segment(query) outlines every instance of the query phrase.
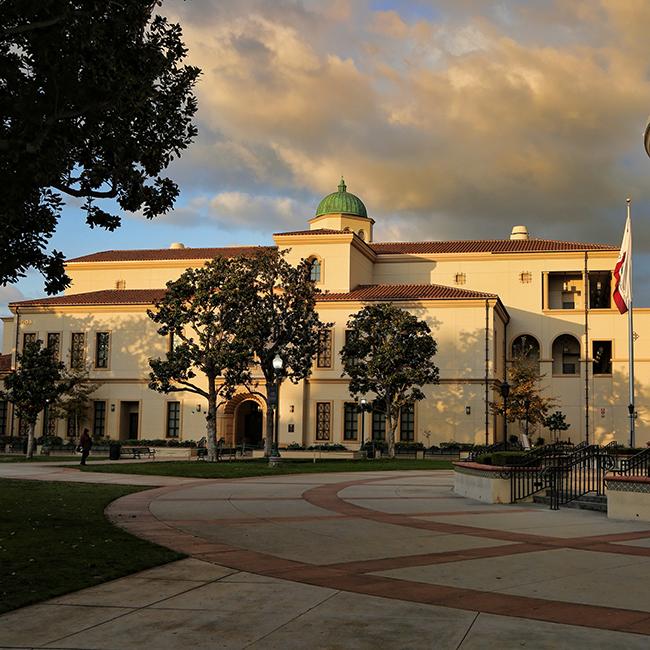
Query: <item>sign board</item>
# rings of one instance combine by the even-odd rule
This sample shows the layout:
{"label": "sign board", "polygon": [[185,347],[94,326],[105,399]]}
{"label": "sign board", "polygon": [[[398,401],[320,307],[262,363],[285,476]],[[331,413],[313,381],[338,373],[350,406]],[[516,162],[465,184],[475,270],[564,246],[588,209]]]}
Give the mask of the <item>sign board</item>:
{"label": "sign board", "polygon": [[278,403],[278,394],[277,385],[274,384],[268,387],[268,394],[269,406],[276,407]]}

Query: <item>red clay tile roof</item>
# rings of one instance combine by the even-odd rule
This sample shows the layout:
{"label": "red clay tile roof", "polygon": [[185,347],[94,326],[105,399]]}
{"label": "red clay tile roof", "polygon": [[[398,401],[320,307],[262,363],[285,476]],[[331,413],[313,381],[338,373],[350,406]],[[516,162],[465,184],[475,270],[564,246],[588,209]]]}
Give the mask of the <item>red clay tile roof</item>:
{"label": "red clay tile roof", "polygon": [[601,250],[610,251],[618,250],[618,248],[607,244],[574,242],[542,239],[514,240],[495,239],[491,240],[431,241],[427,242],[391,242],[369,243],[370,247],[379,255],[394,254],[431,254],[476,253],[520,253]]}
{"label": "red clay tile roof", "polygon": [[274,233],[274,236],[282,236],[305,235],[313,235],[336,234],[356,234],[351,231],[347,231],[335,229],[320,228],[322,229],[304,230],[294,231]]}
{"label": "red clay tile roof", "polygon": [[109,305],[150,305],[163,297],[166,289],[126,289],[122,290],[110,289],[83,293],[58,296],[10,303],[10,306],[28,307],[33,306],[86,306]]}
{"label": "red clay tile roof", "polygon": [[141,261],[158,260],[205,260],[217,257],[232,257],[251,254],[261,250],[276,247],[252,246],[234,246],[232,247],[208,248],[184,248],[117,250],[108,250],[70,259],[66,263],[89,262]]}
{"label": "red clay tile roof", "polygon": [[322,293],[317,296],[317,302],[331,302],[352,300],[357,301],[414,300],[453,300],[497,298],[496,294],[486,293],[432,284],[381,284],[377,285],[360,285],[351,291],[344,293]]}
{"label": "red clay tile roof", "polygon": [[11,370],[11,366],[12,356],[11,354],[2,354],[0,357],[0,372],[6,372]]}
{"label": "red clay tile roof", "polygon": [[[318,302],[327,302],[353,300],[368,301],[397,300],[455,300],[497,298],[496,294],[486,293],[439,285],[426,284],[422,285],[410,284],[383,284],[379,285],[361,285],[346,293],[322,293],[317,296]],[[10,306],[29,307],[36,307],[120,305],[151,305],[163,297],[165,289],[130,289],[120,290],[114,289],[44,298],[10,303]]]}

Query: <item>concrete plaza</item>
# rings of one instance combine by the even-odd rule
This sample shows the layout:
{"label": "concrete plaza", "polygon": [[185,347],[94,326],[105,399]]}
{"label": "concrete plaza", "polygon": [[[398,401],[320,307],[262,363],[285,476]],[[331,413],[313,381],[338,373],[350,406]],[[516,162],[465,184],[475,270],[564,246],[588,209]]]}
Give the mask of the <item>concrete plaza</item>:
{"label": "concrete plaza", "polygon": [[[199,480],[146,477],[149,484],[162,486],[119,499],[107,511],[112,520],[135,534],[188,554],[190,558],[0,616],[0,647],[21,647],[121,649],[204,648],[494,648],[650,648],[650,525],[610,520],[600,513],[564,509],[556,513],[534,505],[501,506],[481,504],[453,495],[451,471],[295,475],[233,480]],[[74,469],[0,466],[0,475],[32,479],[135,482],[144,477],[80,473]]]}

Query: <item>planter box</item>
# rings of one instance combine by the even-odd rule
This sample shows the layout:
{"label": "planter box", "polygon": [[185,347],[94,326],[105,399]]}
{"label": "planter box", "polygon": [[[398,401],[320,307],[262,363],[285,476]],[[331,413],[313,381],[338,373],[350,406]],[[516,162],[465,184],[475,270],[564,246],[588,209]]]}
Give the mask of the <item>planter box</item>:
{"label": "planter box", "polygon": [[620,476],[611,474],[606,476],[607,514],[608,518],[623,520],[650,522],[650,478],[641,476]]}
{"label": "planter box", "polygon": [[511,502],[511,485],[509,468],[505,467],[486,465],[469,462],[456,462],[454,466],[454,494],[486,503],[494,504],[496,503],[507,504]]}
{"label": "planter box", "polygon": [[[332,460],[353,460],[365,458],[365,453],[357,451],[322,451],[314,450],[310,451],[306,450],[280,450],[281,458],[289,459]],[[252,454],[253,458],[264,458],[264,450],[253,450]]]}
{"label": "planter box", "polygon": [[[191,448],[177,447],[153,447],[156,453],[154,457],[158,460],[190,460],[193,456],[197,456],[195,450]],[[195,454],[192,454],[193,450]]]}

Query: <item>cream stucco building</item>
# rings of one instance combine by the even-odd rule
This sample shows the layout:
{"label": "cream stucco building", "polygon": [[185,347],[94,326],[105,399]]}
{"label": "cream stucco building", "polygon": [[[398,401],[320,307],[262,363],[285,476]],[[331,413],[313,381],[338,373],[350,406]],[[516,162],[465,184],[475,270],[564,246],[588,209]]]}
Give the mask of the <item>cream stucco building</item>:
{"label": "cream stucco building", "polygon": [[[315,361],[312,377],[298,385],[284,384],[280,395],[279,444],[341,443],[354,450],[360,443],[362,427],[367,438],[383,436],[383,418],[379,412],[360,415],[349,394],[339,357],[349,316],[371,302],[390,301],[428,321],[439,348],[440,385],[426,387],[426,399],[402,416],[397,438],[433,444],[452,440],[481,443],[502,440],[504,424],[488,412],[487,401],[494,399],[513,354],[521,344],[538,356],[547,394],[556,397],[571,426],[565,437],[603,442],[628,440],[627,391],[628,350],[625,317],[619,314],[612,301],[612,271],[619,251],[616,246],[531,238],[525,226],[515,226],[508,237],[490,240],[408,242],[375,242],[373,232],[374,220],[367,215],[365,205],[341,183],[338,191],[323,199],[306,230],[274,234],[275,246],[289,250],[288,260],[312,259],[313,277],[322,291],[317,306],[323,322],[333,322],[328,349]],[[162,295],[166,282],[216,256],[245,254],[255,247],[189,248],[174,243],[168,250],[109,250],[69,260],[66,267],[73,283],[65,295],[10,304],[11,316],[4,318],[4,364],[10,366],[26,340],[37,337],[55,347],[66,364],[90,363],[92,378],[100,383],[89,413],[89,425],[95,434],[117,439],[177,437],[182,440],[202,438],[205,428],[205,402],[189,393],[162,395],[148,389],[148,358],[165,355],[168,341],[157,334],[145,311]],[[260,441],[264,404],[242,391],[219,413],[219,431],[232,443]],[[635,308],[637,401],[637,445],[650,441],[650,415],[646,407],[650,390],[650,340],[645,336],[650,310]],[[0,402],[0,428],[6,435],[19,431],[9,405]],[[66,422],[43,419],[36,430],[66,437]]]}

